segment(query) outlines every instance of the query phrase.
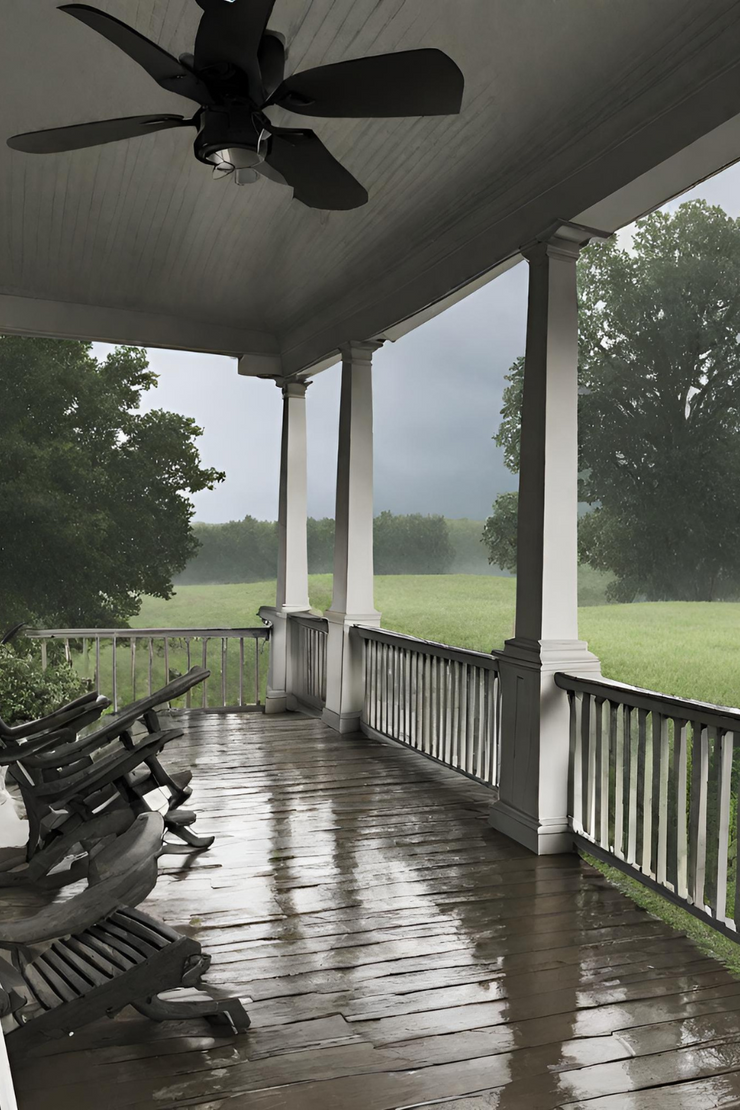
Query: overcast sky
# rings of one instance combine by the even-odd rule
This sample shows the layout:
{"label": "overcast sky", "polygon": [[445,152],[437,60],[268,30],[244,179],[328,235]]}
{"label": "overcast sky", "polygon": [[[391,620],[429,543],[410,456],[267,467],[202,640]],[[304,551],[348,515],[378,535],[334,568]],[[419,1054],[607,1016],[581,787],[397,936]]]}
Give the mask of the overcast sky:
{"label": "overcast sky", "polygon": [[[497,494],[517,487],[492,439],[498,426],[504,378],[513,360],[524,351],[526,307],[526,266],[521,264],[396,343],[386,345],[374,357],[375,463],[375,509],[379,511],[435,513],[484,520]],[[159,386],[146,395],[144,408],[167,408],[195,418],[205,432],[199,444],[204,463],[226,471],[226,480],[213,491],[195,496],[196,519],[216,523],[251,515],[263,520],[276,518],[282,395],[272,383],[238,376],[234,359],[151,349],[150,364],[159,375]],[[307,393],[309,457],[309,515],[333,517],[340,372],[339,366],[317,376]],[[703,197],[740,216],[740,166],[735,166],[680,199]]]}

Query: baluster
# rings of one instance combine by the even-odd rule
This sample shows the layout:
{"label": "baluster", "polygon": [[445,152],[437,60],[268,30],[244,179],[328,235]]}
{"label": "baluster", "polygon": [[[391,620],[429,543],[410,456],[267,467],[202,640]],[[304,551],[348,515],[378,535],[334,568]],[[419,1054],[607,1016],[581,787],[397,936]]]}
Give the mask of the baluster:
{"label": "baluster", "polygon": [[400,653],[400,700],[399,737],[404,743],[408,744],[409,730],[409,670],[410,654],[404,646]]}
{"label": "baluster", "polygon": [[427,655],[424,655],[422,666],[423,688],[423,719],[422,742],[422,750],[427,754],[431,754],[431,676],[430,671],[431,661]]}
{"label": "baluster", "polygon": [[707,790],[708,786],[708,740],[707,731],[699,721],[692,721],[692,762],[691,777],[689,855],[689,892],[691,900],[698,908],[703,909],[706,877]]}
{"label": "baluster", "polygon": [[95,664],[95,688],[98,695],[100,694],[101,654],[101,648],[100,637],[96,635],[95,642],[96,661]]}
{"label": "baluster", "polygon": [[582,737],[584,784],[584,831],[590,839],[595,840],[595,802],[596,780],[596,754],[594,716],[595,708],[595,699],[589,696],[587,703],[584,695],[582,710]]}
{"label": "baluster", "polygon": [[595,827],[598,831],[598,843],[607,849],[609,845],[609,789],[610,785],[609,742],[608,728],[604,729],[604,712],[605,698],[595,698],[595,741],[597,761],[597,767],[596,771],[598,812],[595,816]]}
{"label": "baluster", "polygon": [[426,742],[426,657],[418,651],[416,664],[417,682],[417,733],[416,746],[417,750],[424,751]]}
{"label": "baluster", "polygon": [[[208,637],[203,635],[202,640],[202,667],[207,670],[207,657]],[[207,679],[202,682],[202,708],[207,708],[207,685],[208,681]]]}
{"label": "baluster", "polygon": [[460,738],[460,663],[456,660],[451,663],[451,679],[452,683],[451,704],[451,728],[450,763],[451,767],[459,768]]}
{"label": "baluster", "polygon": [[479,711],[478,746],[478,754],[476,775],[481,781],[485,781],[487,761],[487,698],[486,671],[481,667],[477,667],[478,677],[477,676]]}
{"label": "baluster", "polygon": [[153,690],[153,639],[150,637],[148,641],[148,693],[151,697]]}
{"label": "baluster", "polygon": [[468,740],[467,736],[468,728],[467,722],[468,716],[467,685],[467,665],[461,661],[460,666],[460,711],[459,734],[459,751],[458,768],[465,769],[467,762]]}
{"label": "baluster", "polygon": [[[239,640],[239,707],[244,707],[244,681],[245,659],[245,641],[242,635]],[[259,642],[255,637],[255,646]]]}
{"label": "baluster", "polygon": [[676,801],[676,892],[680,898],[688,898],[688,849],[687,806],[688,771],[687,730],[687,722],[682,719],[674,719],[674,754]]}
{"label": "baluster", "polygon": [[64,648],[65,660],[68,665],[71,665],[71,657],[70,642],[68,637],[64,637]]}
{"label": "baluster", "polygon": [[[45,672],[47,668],[48,661],[47,652],[47,643],[45,639],[41,639],[41,659],[42,671]],[[99,687],[96,682],[96,686],[99,693]]]}
{"label": "baluster", "polygon": [[370,725],[371,716],[370,703],[371,694],[370,687],[370,643],[366,640],[362,640],[363,676],[364,687],[363,700],[363,707],[361,721]]}
{"label": "baluster", "polygon": [[581,696],[574,695],[573,708],[570,718],[570,735],[572,774],[572,803],[571,810],[574,832],[579,833],[584,833],[583,790],[583,720],[588,717],[588,703],[590,696],[586,694]]}
{"label": "baluster", "polygon": [[86,679],[89,678],[89,667],[88,644],[88,638],[83,636],[83,649],[82,647],[83,655],[83,674]]}
{"label": "baluster", "polygon": [[411,656],[412,708],[411,735],[411,746],[418,749],[419,719],[419,655],[417,651],[412,651]]}
{"label": "baluster", "polygon": [[255,660],[255,665],[254,669],[255,673],[255,704],[259,707],[261,704],[260,669],[259,646],[260,641],[256,638],[254,638]]}
{"label": "baluster", "polygon": [[170,679],[169,654],[169,637],[165,635],[164,638],[164,662],[165,684],[169,683]]}
{"label": "baluster", "polygon": [[436,659],[433,655],[428,657],[429,677],[429,696],[430,708],[429,719],[428,752],[433,756],[437,756],[438,746],[438,737],[437,718],[438,714],[437,697],[438,689],[436,665]]}
{"label": "baluster", "polygon": [[227,703],[227,647],[228,641],[227,637],[221,637],[221,699],[222,707],[225,708]]}
{"label": "baluster", "polygon": [[667,880],[667,839],[669,818],[668,813],[669,759],[668,720],[658,711],[654,710],[652,715],[653,723],[653,839],[654,846],[653,871],[658,883],[665,884]]}
{"label": "baluster", "polygon": [[446,761],[451,767],[453,764],[453,726],[454,718],[453,713],[454,665],[454,661],[446,661],[445,670],[445,682],[446,686],[445,701],[446,705],[445,726],[445,735]]}
{"label": "baluster", "polygon": [[131,689],[131,700],[136,702],[136,639],[133,635],[130,639],[130,651]]}
{"label": "baluster", "polygon": [[117,648],[117,638],[115,633],[112,638],[112,699],[114,712],[116,712],[118,708],[117,687],[117,656],[116,652]]}
{"label": "baluster", "polygon": [[389,682],[391,701],[389,715],[389,735],[395,739],[398,737],[398,692],[397,688],[398,682],[397,670],[398,666],[398,653],[395,646],[390,646],[389,653]]}
{"label": "baluster", "polygon": [[[736,851],[735,880],[735,893],[733,918],[736,926],[740,923],[740,804],[736,804],[736,811],[735,835]],[[740,731],[735,731],[732,736],[733,744],[733,750],[737,750],[740,745]]]}
{"label": "baluster", "polygon": [[387,720],[388,700],[387,677],[387,645],[384,643],[380,643],[379,648],[380,680],[380,727],[379,731],[384,734],[387,734]]}
{"label": "baluster", "polygon": [[733,734],[721,729],[715,731],[715,762],[717,770],[717,847],[716,886],[714,903],[715,907],[715,917],[722,922],[726,921],[727,908],[728,857],[730,841],[731,785],[733,761]]}
{"label": "baluster", "polygon": [[628,792],[627,831],[627,841],[626,858],[628,863],[635,864],[637,860],[638,793],[638,768],[639,754],[634,719],[635,711],[630,707],[625,706],[624,715],[624,736],[626,768],[625,773]]}
{"label": "baluster", "polygon": [[[192,665],[191,660],[191,638],[187,637],[185,642],[186,646],[186,656],[187,670],[189,671]],[[186,694],[186,708],[191,709],[191,690],[188,690]]]}
{"label": "baluster", "polygon": [[371,694],[371,716],[370,721],[372,728],[379,732],[379,690],[378,686],[379,678],[378,655],[378,645],[377,641],[369,641],[368,646],[370,653],[370,672]]}
{"label": "baluster", "polygon": [[638,747],[640,755],[639,769],[642,777],[642,796],[643,816],[640,830],[641,836],[640,851],[640,866],[644,874],[652,875],[651,867],[652,845],[653,810],[653,764],[652,733],[647,730],[647,711],[643,709],[638,709]]}
{"label": "baluster", "polygon": [[382,732],[383,714],[383,658],[384,660],[383,646],[380,642],[376,642],[375,649],[375,688],[376,710],[376,728],[378,732]]}
{"label": "baluster", "polygon": [[623,848],[624,814],[624,725],[620,730],[620,719],[623,715],[621,706],[615,702],[610,702],[610,741],[614,756],[615,779],[614,800],[614,837],[613,852],[620,858],[624,858]]}

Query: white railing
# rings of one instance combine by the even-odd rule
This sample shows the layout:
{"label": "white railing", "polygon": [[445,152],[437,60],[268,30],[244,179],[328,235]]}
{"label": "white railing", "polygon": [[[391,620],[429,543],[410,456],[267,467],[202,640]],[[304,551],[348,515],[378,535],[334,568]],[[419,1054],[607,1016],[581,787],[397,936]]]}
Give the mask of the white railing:
{"label": "white railing", "polygon": [[456,648],[371,627],[359,626],[354,631],[362,638],[364,653],[365,696],[362,724],[366,732],[394,740],[489,786],[498,785],[500,724],[500,689],[498,661],[495,656]]}
{"label": "white railing", "polygon": [[732,765],[740,754],[740,710],[671,697],[610,681],[585,679],[558,674],[554,681],[568,693],[570,704],[570,817],[573,833],[596,855],[621,868],[725,932],[735,935],[740,921],[740,882],[738,844],[737,770]]}
{"label": "white railing", "polygon": [[328,631],[328,621],[324,618],[307,614],[295,613],[288,616],[288,624],[290,663],[290,690],[292,695],[300,703],[316,709],[322,709],[326,702],[326,658]]}
{"label": "white railing", "polygon": [[82,676],[90,679],[96,691],[110,697],[115,709],[166,684],[173,678],[198,664],[211,669],[211,677],[184,698],[186,708],[225,709],[247,708],[262,704],[260,654],[270,635],[269,627],[235,629],[169,628],[127,629],[28,629],[23,635],[41,642],[42,667],[47,668],[50,642],[62,642],[65,657]]}

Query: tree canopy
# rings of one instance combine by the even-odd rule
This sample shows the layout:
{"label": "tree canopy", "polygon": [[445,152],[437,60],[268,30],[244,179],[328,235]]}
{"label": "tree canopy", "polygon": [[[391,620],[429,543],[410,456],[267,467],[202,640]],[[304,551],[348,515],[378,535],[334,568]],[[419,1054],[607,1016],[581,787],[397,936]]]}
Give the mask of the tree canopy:
{"label": "tree canopy", "polygon": [[[610,589],[614,600],[650,599],[711,600],[740,594],[740,222],[700,200],[682,204],[674,213],[656,212],[638,221],[631,248],[620,247],[616,240],[584,250],[578,265],[580,338],[579,347],[580,500],[593,507],[580,521],[580,558],[598,569],[612,571],[617,578]],[[518,470],[523,358],[511,366],[497,439],[510,469]],[[512,539],[511,502],[504,499],[487,523],[487,539],[495,541],[498,558],[504,541]]]}
{"label": "tree canopy", "polygon": [[189,496],[224,479],[217,470],[202,467],[196,443],[201,431],[192,419],[161,410],[137,412],[143,394],[157,382],[142,350],[120,347],[99,362],[87,343],[1,336],[0,341],[0,411],[2,415],[2,464],[0,471],[0,624],[5,627],[21,619],[68,627],[119,625],[138,611],[142,594],[171,597],[173,575],[182,570],[198,546],[191,528],[193,509]]}

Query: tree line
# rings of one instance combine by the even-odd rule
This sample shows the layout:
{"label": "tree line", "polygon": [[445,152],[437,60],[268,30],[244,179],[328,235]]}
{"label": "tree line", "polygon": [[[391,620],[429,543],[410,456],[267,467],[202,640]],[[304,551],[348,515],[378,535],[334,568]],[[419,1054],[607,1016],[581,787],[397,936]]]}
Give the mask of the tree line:
{"label": "tree line", "polygon": [[[277,564],[278,542],[276,523],[247,516],[243,520],[220,524],[194,524],[194,535],[199,545],[197,552],[176,580],[177,584],[236,583],[274,579]],[[457,534],[462,529],[449,527],[460,522],[449,522],[441,515],[406,514],[401,516],[385,510],[374,521],[374,553],[376,573],[380,575],[407,574],[443,574],[451,572],[458,553]],[[310,573],[331,573],[333,569],[334,537],[334,520],[309,518],[308,523],[308,560]]]}

